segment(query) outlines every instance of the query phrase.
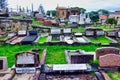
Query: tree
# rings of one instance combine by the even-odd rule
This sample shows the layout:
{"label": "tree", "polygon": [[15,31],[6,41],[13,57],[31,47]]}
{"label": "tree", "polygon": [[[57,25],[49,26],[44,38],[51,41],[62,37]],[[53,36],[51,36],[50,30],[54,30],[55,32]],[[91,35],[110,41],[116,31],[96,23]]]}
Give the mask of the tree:
{"label": "tree", "polygon": [[90,14],[89,15],[91,19],[93,22],[97,22],[99,20],[99,16],[97,11],[92,11],[88,13]]}
{"label": "tree", "polygon": [[104,15],[109,16],[109,11],[108,10],[100,9],[99,8],[98,13]]}
{"label": "tree", "polygon": [[47,16],[48,14],[50,17],[50,12],[52,11],[52,16],[56,16],[56,10],[52,10],[48,10],[47,12]]}
{"label": "tree", "polygon": [[79,12],[83,11],[81,12],[85,13],[86,9],[77,7],[75,7]]}
{"label": "tree", "polygon": [[7,0],[0,0],[0,9],[6,9],[7,5]]}
{"label": "tree", "polygon": [[108,24],[117,24],[117,19],[113,18],[108,18]]}

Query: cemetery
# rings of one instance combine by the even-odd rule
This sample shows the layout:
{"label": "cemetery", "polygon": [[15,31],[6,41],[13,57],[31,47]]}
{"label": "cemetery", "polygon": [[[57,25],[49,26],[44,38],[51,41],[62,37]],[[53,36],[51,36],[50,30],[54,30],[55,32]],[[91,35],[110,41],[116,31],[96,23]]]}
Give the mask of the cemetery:
{"label": "cemetery", "polygon": [[9,6],[7,6],[7,0],[2,0],[0,3],[0,80],[119,80],[120,78],[120,10],[112,12],[103,9],[99,9],[95,11],[88,12],[88,9],[85,9],[76,5],[76,7],[72,7],[66,4],[67,7],[57,5],[55,10],[51,10],[45,11],[41,3],[36,11],[32,2],[31,6],[31,10],[27,5],[25,9],[24,6],[16,4],[16,9]]}

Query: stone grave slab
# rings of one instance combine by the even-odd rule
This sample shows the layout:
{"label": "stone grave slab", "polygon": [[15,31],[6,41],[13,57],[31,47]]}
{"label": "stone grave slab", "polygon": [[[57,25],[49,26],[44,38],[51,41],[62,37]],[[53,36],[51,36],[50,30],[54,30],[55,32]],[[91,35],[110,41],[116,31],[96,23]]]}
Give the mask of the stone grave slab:
{"label": "stone grave slab", "polygon": [[119,54],[119,49],[112,47],[106,47],[102,48],[98,48],[96,51],[96,57],[99,58],[101,56],[108,54]]}
{"label": "stone grave slab", "polygon": [[7,58],[5,57],[0,57],[0,70],[7,70],[8,69]]}
{"label": "stone grave slab", "polygon": [[118,36],[120,39],[120,31],[118,31]]}
{"label": "stone grave slab", "polygon": [[86,36],[94,36],[94,31],[92,30],[87,30],[85,33]]}
{"label": "stone grave slab", "polygon": [[97,37],[98,36],[104,35],[104,31],[100,30],[97,30],[96,33]]}
{"label": "stone grave slab", "polygon": [[99,65],[102,67],[119,67],[120,65],[120,55],[116,54],[107,54],[99,57]]}

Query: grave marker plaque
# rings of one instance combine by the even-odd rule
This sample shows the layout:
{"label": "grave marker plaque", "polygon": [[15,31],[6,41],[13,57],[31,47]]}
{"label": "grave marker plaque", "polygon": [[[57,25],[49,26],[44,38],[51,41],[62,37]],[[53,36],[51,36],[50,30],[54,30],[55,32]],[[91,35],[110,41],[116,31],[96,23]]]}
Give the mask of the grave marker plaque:
{"label": "grave marker plaque", "polygon": [[0,70],[3,69],[3,60],[0,60]]}
{"label": "grave marker plaque", "polygon": [[61,29],[51,29],[51,34],[60,34],[61,33]]}
{"label": "grave marker plaque", "polygon": [[118,31],[118,36],[120,39],[120,31]]}
{"label": "grave marker plaque", "polygon": [[71,28],[65,28],[64,30],[63,28],[63,33],[71,33],[72,32]]}

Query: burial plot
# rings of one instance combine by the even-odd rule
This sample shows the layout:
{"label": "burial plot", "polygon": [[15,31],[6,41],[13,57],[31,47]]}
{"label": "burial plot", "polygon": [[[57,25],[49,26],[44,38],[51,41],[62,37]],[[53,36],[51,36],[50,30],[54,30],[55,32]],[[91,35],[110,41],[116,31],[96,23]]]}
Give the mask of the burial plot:
{"label": "burial plot", "polygon": [[38,67],[40,65],[39,54],[35,52],[31,52],[33,51],[29,52],[25,52],[17,53],[15,57],[16,60],[15,61],[16,73],[34,73],[36,71],[36,67]]}
{"label": "burial plot", "polygon": [[105,54],[107,55],[100,56],[99,59],[99,63],[100,67],[120,67],[120,55],[116,54]]}
{"label": "burial plot", "polygon": [[89,63],[89,62],[94,60],[95,59],[95,55],[96,54],[92,53],[85,52],[81,50],[67,50],[65,51],[67,62],[70,63],[74,64],[83,63]]}
{"label": "burial plot", "polygon": [[54,34],[60,34],[61,33],[61,29],[54,28],[50,30],[52,31],[49,33]]}
{"label": "burial plot", "polygon": [[7,70],[8,68],[7,62],[7,58],[5,57],[0,57],[0,70]]}
{"label": "burial plot", "polygon": [[98,48],[96,51],[96,57],[99,58],[101,56],[108,54],[119,54],[119,49],[112,47],[107,47],[103,48]]}
{"label": "burial plot", "polygon": [[101,36],[104,35],[104,31],[102,30],[96,30],[96,34],[97,36]]}
{"label": "burial plot", "polygon": [[69,18],[69,22],[72,23],[78,23],[79,21],[79,16],[77,15],[70,15]]}

